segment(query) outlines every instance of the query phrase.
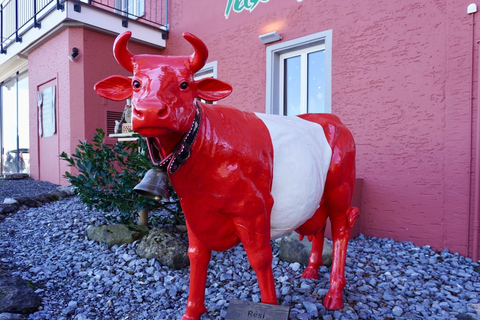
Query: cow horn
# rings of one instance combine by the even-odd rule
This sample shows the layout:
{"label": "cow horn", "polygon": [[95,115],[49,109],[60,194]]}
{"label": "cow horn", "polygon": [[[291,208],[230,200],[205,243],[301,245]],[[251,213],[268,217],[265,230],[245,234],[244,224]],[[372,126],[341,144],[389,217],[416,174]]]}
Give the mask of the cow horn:
{"label": "cow horn", "polygon": [[128,71],[133,73],[133,66],[132,59],[134,56],[127,48],[127,44],[131,36],[131,31],[126,31],[118,35],[114,43],[113,52],[114,56],[118,63]]}
{"label": "cow horn", "polygon": [[194,52],[189,59],[190,63],[190,68],[193,73],[195,73],[201,69],[205,64],[207,60],[208,56],[208,50],[205,44],[197,37],[190,33],[183,33],[183,37],[194,47]]}

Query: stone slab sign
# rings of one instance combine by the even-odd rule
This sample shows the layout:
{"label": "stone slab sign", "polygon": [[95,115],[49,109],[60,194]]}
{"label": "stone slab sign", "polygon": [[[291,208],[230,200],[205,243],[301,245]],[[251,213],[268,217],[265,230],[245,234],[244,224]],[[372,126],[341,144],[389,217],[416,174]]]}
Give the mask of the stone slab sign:
{"label": "stone slab sign", "polygon": [[256,320],[260,319],[265,320],[288,320],[289,318],[290,308],[286,306],[273,305],[267,304],[257,303],[246,301],[236,300],[232,300],[229,304],[226,315],[225,320]]}

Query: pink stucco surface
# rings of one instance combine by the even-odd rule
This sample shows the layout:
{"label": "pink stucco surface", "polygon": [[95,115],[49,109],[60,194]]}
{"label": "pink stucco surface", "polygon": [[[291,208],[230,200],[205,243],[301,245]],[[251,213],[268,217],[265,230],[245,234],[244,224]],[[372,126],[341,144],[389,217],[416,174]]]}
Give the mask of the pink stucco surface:
{"label": "pink stucco surface", "polygon": [[[31,174],[33,178],[60,184],[68,184],[63,176],[65,172],[73,169],[57,156],[64,151],[71,155],[75,150],[79,141],[90,140],[98,128],[106,129],[106,112],[110,110],[122,112],[124,107],[124,102],[117,102],[109,101],[98,96],[93,90],[94,84],[105,77],[115,74],[129,75],[126,71],[117,64],[112,54],[112,48],[115,37],[87,29],[79,28],[65,28],[36,47],[29,55],[30,120],[31,125],[30,136],[30,148],[32,161],[31,166]],[[57,132],[53,137],[45,138],[38,137],[38,113],[36,100],[38,88],[53,80],[56,87],[56,101]],[[159,54],[159,50],[132,43],[132,50]],[[79,54],[72,63],[67,57],[74,46],[79,49]]]}
{"label": "pink stucco surface", "polygon": [[258,39],[259,35],[275,30],[279,32],[285,41],[331,29],[333,34],[332,109],[353,132],[357,143],[357,176],[363,179],[361,231],[368,235],[411,241],[419,245],[428,244],[438,249],[448,248],[452,251],[471,255],[472,217],[471,198],[472,194],[471,181],[474,177],[471,168],[472,138],[476,133],[472,126],[471,81],[473,75],[472,60],[472,17],[467,14],[468,1],[437,1],[429,2],[407,1],[306,1],[286,0],[261,3],[252,11],[232,12],[227,20],[224,15],[226,1],[209,0],[196,2],[182,0],[171,3],[171,30],[165,54],[185,54],[191,52],[191,46],[180,37],[183,31],[192,32],[204,40],[211,51],[209,61],[218,61],[218,78],[232,84],[235,92],[223,102],[248,111],[265,112],[266,48]]}
{"label": "pink stucco surface", "polygon": [[[105,128],[107,110],[119,111],[122,112],[126,102],[116,102],[102,98],[93,91],[94,84],[106,77],[116,74],[118,75],[131,76],[126,70],[119,66],[113,56],[112,51],[115,36],[103,34],[92,30],[85,29],[83,46],[85,63],[83,72],[84,74],[84,102],[86,119],[85,124],[86,136],[90,138],[94,135],[97,128]],[[129,47],[132,51],[155,54],[161,54],[160,50],[144,46],[132,41]]]}
{"label": "pink stucco surface", "polygon": [[[59,151],[59,146],[64,145],[66,140],[70,139],[71,131],[69,128],[70,116],[69,101],[70,89],[68,85],[59,85],[62,83],[68,83],[69,75],[69,70],[68,59],[64,59],[68,54],[68,48],[69,32],[65,31],[54,37],[55,41],[45,41],[40,47],[29,54],[29,81],[30,103],[30,121],[31,125],[30,136],[31,168],[31,177],[52,182],[57,184],[61,182]],[[38,136],[38,124],[37,91],[41,91],[44,85],[56,85],[56,135],[47,138]]]}

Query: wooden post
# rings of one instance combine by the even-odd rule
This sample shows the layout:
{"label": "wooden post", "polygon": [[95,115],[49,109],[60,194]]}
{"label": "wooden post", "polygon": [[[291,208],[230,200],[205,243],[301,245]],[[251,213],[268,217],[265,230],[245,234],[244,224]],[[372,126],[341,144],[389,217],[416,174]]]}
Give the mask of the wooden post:
{"label": "wooden post", "polygon": [[142,209],[144,210],[140,210],[138,214],[139,214],[139,219],[138,221],[139,225],[146,226],[148,226],[148,210],[146,209]]}

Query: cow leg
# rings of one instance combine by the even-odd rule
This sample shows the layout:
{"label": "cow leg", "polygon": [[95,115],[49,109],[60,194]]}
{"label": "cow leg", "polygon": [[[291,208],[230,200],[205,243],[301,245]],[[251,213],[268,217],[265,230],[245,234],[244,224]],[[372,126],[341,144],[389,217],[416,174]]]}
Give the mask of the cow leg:
{"label": "cow leg", "polygon": [[312,243],[312,249],[309,258],[308,266],[306,268],[302,276],[303,278],[312,279],[318,279],[318,269],[323,263],[322,257],[324,241],[324,234],[327,216],[328,212],[325,205],[321,204],[320,208],[315,212],[314,216],[296,230],[298,232],[302,235],[309,235],[309,240],[313,238]]}
{"label": "cow leg", "polygon": [[332,268],[330,278],[330,288],[325,297],[323,303],[326,308],[330,310],[337,310],[343,308],[343,290],[346,284],[345,275],[344,276],[348,242],[350,237],[350,230],[348,223],[347,212],[340,212],[332,214],[331,220],[333,243]]}
{"label": "cow leg", "polygon": [[272,258],[273,260],[272,249],[270,243],[270,234],[261,234],[249,231],[242,227],[239,227],[238,230],[240,239],[246,251],[249,262],[256,274],[261,295],[261,302],[269,304],[278,304],[275,288],[272,267]]}
{"label": "cow leg", "polygon": [[307,266],[302,275],[302,278],[311,279],[318,279],[318,270],[321,265],[323,265],[322,255],[323,251],[324,239],[324,230],[316,234],[313,238],[312,245],[312,249],[309,258],[308,266]]}
{"label": "cow leg", "polygon": [[[188,230],[189,245],[188,252],[190,263],[190,279],[189,296],[185,313],[181,318],[181,320],[199,320],[201,315],[207,311],[204,303],[207,272],[208,264],[211,257],[211,250],[209,249],[196,238],[193,233]],[[187,227],[188,229],[188,222]]]}

